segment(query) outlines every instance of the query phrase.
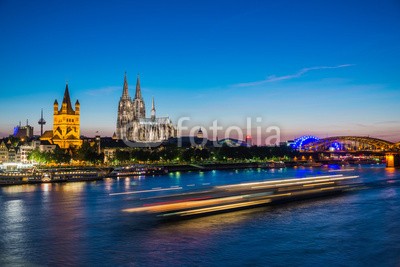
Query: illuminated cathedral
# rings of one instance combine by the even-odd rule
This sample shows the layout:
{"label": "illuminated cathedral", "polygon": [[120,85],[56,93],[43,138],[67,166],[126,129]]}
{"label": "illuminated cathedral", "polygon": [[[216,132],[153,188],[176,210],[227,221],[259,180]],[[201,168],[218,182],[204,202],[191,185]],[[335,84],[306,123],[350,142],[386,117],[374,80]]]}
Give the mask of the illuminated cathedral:
{"label": "illuminated cathedral", "polygon": [[145,103],[141,94],[140,79],[139,74],[137,78],[135,97],[132,101],[128,91],[128,85],[126,73],[125,73],[123,89],[123,92],[119,102],[116,132],[116,138],[119,139],[128,140],[138,142],[158,142],[166,140],[172,137],[176,137],[176,130],[169,117],[156,117],[156,112],[154,98],[152,100],[152,105],[150,118],[146,118],[146,114]]}
{"label": "illuminated cathedral", "polygon": [[64,96],[60,109],[56,99],[53,106],[54,113],[53,114],[54,119],[53,124],[53,131],[46,131],[40,138],[40,140],[46,140],[53,144],[57,145],[63,149],[74,148],[78,148],[82,145],[82,141],[80,138],[80,104],[78,100],[75,103],[75,111],[72,106],[68,86],[68,82],[65,89]]}

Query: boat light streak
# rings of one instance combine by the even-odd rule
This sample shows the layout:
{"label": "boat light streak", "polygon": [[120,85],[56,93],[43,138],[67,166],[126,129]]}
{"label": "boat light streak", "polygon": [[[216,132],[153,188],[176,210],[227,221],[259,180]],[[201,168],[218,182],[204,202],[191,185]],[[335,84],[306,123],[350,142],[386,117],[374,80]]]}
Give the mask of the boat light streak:
{"label": "boat light streak", "polygon": [[163,191],[177,190],[181,190],[183,188],[181,187],[175,187],[171,188],[161,188],[148,190],[134,191],[127,192],[115,193],[111,193],[109,194],[110,196],[121,195],[135,194],[140,193],[156,192]]}
{"label": "boat light streak", "polygon": [[248,186],[266,184],[273,184],[279,182],[279,183],[283,183],[299,181],[305,181],[318,179],[327,178],[343,177],[345,175],[341,174],[337,174],[337,175],[315,176],[316,177],[300,178],[288,179],[278,180],[259,182],[245,183],[229,185],[222,186],[218,186],[215,188],[228,188],[235,187]]}
{"label": "boat light streak", "polygon": [[264,204],[271,202],[271,200],[270,199],[266,199],[264,200],[252,201],[248,202],[224,205],[214,207],[210,207],[191,210],[186,211],[182,211],[164,214],[158,215],[164,217],[169,216],[173,216],[177,215],[182,216],[186,216],[200,214],[213,212],[232,209],[251,206],[259,205]]}
{"label": "boat light streak", "polygon": [[251,187],[251,189],[255,189],[270,188],[285,186],[298,185],[313,184],[314,182],[316,186],[318,184],[323,185],[322,181],[323,182],[338,181],[345,180],[358,178],[360,176],[347,176],[343,177],[343,175],[342,175],[337,178],[331,178],[327,179],[315,180],[295,182],[289,183],[290,182],[284,183],[275,184],[269,185],[265,185],[255,186]]}

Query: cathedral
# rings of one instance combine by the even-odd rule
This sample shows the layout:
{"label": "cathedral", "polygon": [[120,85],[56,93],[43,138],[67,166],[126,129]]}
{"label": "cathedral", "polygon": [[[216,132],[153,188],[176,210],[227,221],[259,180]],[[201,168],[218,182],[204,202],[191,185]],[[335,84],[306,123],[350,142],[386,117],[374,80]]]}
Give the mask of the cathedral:
{"label": "cathedral", "polygon": [[119,102],[116,134],[116,138],[119,139],[128,140],[138,142],[158,142],[166,140],[172,137],[176,137],[176,130],[169,117],[156,117],[156,111],[153,97],[150,118],[146,118],[146,113],[145,104],[141,92],[139,74],[137,78],[135,97],[133,101],[129,95],[127,78],[125,73],[123,89],[123,92]]}
{"label": "cathedral", "polygon": [[73,148],[77,148],[82,145],[82,141],[80,138],[80,104],[78,100],[75,102],[75,111],[72,106],[67,82],[62,103],[60,110],[59,105],[56,99],[53,106],[54,108],[54,112],[53,131],[46,131],[39,139],[43,141],[46,140],[53,144],[57,145],[63,149]]}

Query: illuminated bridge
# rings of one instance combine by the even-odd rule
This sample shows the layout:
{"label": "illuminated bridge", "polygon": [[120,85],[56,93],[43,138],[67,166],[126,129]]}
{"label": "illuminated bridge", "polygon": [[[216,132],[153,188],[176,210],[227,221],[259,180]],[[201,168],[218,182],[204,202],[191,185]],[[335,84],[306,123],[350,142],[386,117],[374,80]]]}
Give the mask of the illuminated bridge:
{"label": "illuminated bridge", "polygon": [[315,152],[322,151],[370,151],[391,152],[400,151],[400,143],[394,143],[384,140],[376,138],[371,137],[359,136],[337,136],[320,139],[314,136],[305,136],[299,138],[295,140],[295,148],[301,151],[313,151]]}
{"label": "illuminated bridge", "polygon": [[395,144],[394,145],[394,149],[396,150],[400,150],[400,142],[399,142]]}
{"label": "illuminated bridge", "polygon": [[386,167],[400,167],[400,142],[394,143],[381,139],[371,137],[359,136],[337,136],[320,139],[314,136],[303,136],[296,139],[291,146],[301,152],[312,153],[317,153],[329,151],[329,152],[354,153],[374,153],[386,157]]}

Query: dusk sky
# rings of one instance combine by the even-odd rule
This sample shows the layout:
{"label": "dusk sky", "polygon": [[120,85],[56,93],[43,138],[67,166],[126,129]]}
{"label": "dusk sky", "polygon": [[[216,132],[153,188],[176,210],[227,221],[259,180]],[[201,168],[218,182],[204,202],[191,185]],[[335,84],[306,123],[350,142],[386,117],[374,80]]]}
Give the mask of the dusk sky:
{"label": "dusk sky", "polygon": [[[260,125],[264,127],[275,125],[281,127],[283,140],[306,134],[313,134],[322,137],[338,135],[367,135],[393,141],[400,142],[400,1],[139,1],[138,1],[26,1],[0,0],[0,136],[8,136],[20,120],[25,124],[26,118],[35,128],[35,133],[39,135],[40,129],[37,123],[42,107],[47,124],[44,129],[52,129],[54,99],[61,101],[67,80],[73,104],[78,98],[81,104],[81,134],[92,137],[97,130],[103,136],[110,136],[115,132],[118,102],[122,92],[124,72],[127,71],[130,94],[134,96],[136,76],[140,72],[142,92],[149,115],[153,95],[158,116],[170,116],[175,124],[180,117],[187,116],[191,118],[190,124],[208,126],[215,120],[225,127],[232,125],[246,128],[246,117],[253,117],[254,127]],[[256,124],[256,117],[262,117],[262,124]]]}

